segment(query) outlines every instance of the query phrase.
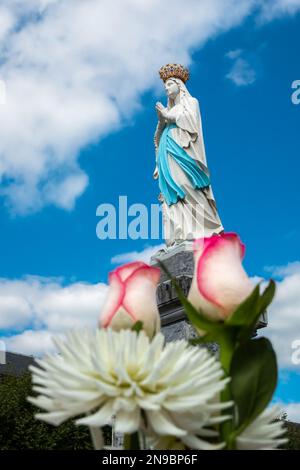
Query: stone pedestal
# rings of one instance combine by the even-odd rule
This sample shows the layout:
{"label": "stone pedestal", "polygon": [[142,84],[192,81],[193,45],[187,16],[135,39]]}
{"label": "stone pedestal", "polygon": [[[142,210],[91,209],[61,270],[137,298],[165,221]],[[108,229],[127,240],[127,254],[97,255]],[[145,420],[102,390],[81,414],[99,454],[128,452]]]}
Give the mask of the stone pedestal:
{"label": "stone pedestal", "polygon": [[[166,337],[167,341],[178,339],[189,339],[197,336],[188,320],[185,313],[178,298],[175,290],[166,274],[162,272],[159,284],[157,290],[157,302],[161,318],[162,331]],[[162,262],[176,279],[182,290],[187,295],[192,281],[194,266],[192,244],[187,242],[165,251],[160,251],[151,258],[151,265],[158,266],[157,259]]]}
{"label": "stone pedestal", "polygon": [[[190,324],[181,305],[174,288],[171,284],[171,282],[166,274],[162,271],[159,285],[157,289],[157,302],[161,318],[162,331],[168,341],[179,339],[190,339],[196,337],[196,333]],[[187,295],[191,284],[194,270],[194,260],[191,242],[185,242],[172,248],[160,251],[152,256],[150,264],[154,266],[159,266],[157,260],[162,261],[171,274],[176,278],[178,283],[186,296]],[[265,312],[256,328],[262,328],[267,326],[267,316]]]}

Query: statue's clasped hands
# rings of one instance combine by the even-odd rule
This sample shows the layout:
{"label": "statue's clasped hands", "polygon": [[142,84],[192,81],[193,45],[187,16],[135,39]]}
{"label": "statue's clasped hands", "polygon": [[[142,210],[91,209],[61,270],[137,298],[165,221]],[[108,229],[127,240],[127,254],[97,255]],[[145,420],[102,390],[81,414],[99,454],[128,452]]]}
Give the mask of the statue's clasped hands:
{"label": "statue's clasped hands", "polygon": [[166,108],[161,104],[163,103],[157,102],[155,107],[157,112],[158,117],[160,120],[167,119],[168,112],[167,108]]}

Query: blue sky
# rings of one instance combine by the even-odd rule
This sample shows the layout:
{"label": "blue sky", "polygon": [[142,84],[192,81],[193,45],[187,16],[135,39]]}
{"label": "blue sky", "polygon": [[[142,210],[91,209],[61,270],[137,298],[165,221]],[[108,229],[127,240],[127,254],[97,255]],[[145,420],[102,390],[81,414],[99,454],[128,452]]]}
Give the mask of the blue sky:
{"label": "blue sky", "polygon": [[[0,149],[6,163],[11,157],[14,164],[6,168],[17,168],[14,174],[11,170],[4,171],[1,190],[0,209],[1,242],[0,247],[0,296],[14,295],[18,296],[6,311],[8,316],[13,312],[18,322],[3,321],[2,338],[13,338],[8,346],[28,353],[35,353],[28,345],[33,336],[24,342],[23,332],[58,331],[57,322],[48,323],[43,316],[48,307],[37,314],[30,312],[25,303],[31,301],[37,307],[52,295],[51,302],[63,298],[64,288],[69,286],[68,296],[87,287],[96,300],[95,285],[104,290],[108,272],[113,268],[112,259],[117,255],[130,258],[150,247],[159,244],[162,240],[99,240],[96,236],[96,207],[102,203],[117,204],[119,195],[126,195],[129,203],[143,203],[148,207],[157,201],[158,187],[152,176],[154,165],[153,135],[156,124],[155,104],[157,100],[166,101],[156,70],[167,60],[169,48],[165,45],[160,56],[147,65],[147,58],[137,56],[133,59],[148,71],[140,76],[138,70],[125,69],[113,81],[114,90],[105,82],[106,98],[111,96],[117,110],[103,101],[104,117],[97,109],[91,118],[87,106],[85,122],[76,114],[79,124],[92,123],[85,133],[80,134],[80,126],[70,133],[55,127],[41,143],[42,130],[39,122],[36,132],[28,133],[31,142],[38,141],[36,159],[28,171],[22,163],[31,161],[32,149],[22,155],[27,144],[22,141],[22,132],[15,134],[14,153],[12,158],[7,146]],[[291,322],[296,308],[300,309],[300,299],[294,286],[300,280],[299,257],[300,224],[299,211],[299,187],[300,107],[291,102],[292,82],[300,78],[299,59],[296,46],[299,42],[300,16],[295,9],[280,9],[267,18],[248,8],[249,12],[240,12],[222,33],[215,25],[211,33],[208,18],[205,24],[207,31],[203,37],[193,36],[178,52],[178,61],[185,59],[190,66],[191,76],[188,86],[190,91],[200,102],[207,156],[220,215],[226,230],[238,232],[247,247],[245,267],[251,276],[269,277],[272,272],[278,276],[281,291],[274,315],[281,311],[287,312],[286,322]],[[280,382],[275,400],[293,404],[293,416],[300,416],[299,399],[299,368],[282,358]],[[49,149],[50,159],[46,161],[41,179],[35,178],[33,187],[29,175],[36,171],[40,148]],[[282,348],[288,348],[291,340],[300,337],[300,327],[299,323],[282,330],[284,346],[277,346],[283,357]],[[70,175],[74,176],[77,190],[65,201],[66,188],[58,184]],[[14,63],[1,70],[9,91]],[[281,322],[276,320],[269,334],[275,340],[281,336]],[[127,72],[131,81],[137,77],[133,94],[130,81],[123,89],[123,82],[128,80]],[[15,159],[19,149],[23,159],[18,167]],[[170,60],[176,60],[176,47],[171,51]],[[26,113],[30,107],[30,102],[25,109],[23,125],[26,129]],[[14,312],[19,305],[25,318]],[[86,101],[102,98],[90,95]],[[278,7],[290,2],[277,1]],[[30,72],[30,66],[26,63],[23,69]],[[65,164],[58,164],[62,154]],[[56,196],[60,190],[62,194],[58,202]],[[71,114],[66,117],[68,124],[72,118]],[[29,204],[22,203],[29,196]],[[62,153],[66,141],[67,151]],[[97,130],[97,118],[101,121]]]}

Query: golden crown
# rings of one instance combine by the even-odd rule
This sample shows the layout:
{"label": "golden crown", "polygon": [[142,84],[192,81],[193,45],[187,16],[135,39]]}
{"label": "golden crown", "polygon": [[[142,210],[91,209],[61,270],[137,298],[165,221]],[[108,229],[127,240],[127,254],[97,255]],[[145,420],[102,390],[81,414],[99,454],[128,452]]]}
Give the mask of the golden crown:
{"label": "golden crown", "polygon": [[189,79],[189,73],[188,69],[183,66],[179,64],[168,64],[166,65],[161,67],[159,71],[160,78],[165,82],[167,80],[172,77],[181,79],[184,83]]}

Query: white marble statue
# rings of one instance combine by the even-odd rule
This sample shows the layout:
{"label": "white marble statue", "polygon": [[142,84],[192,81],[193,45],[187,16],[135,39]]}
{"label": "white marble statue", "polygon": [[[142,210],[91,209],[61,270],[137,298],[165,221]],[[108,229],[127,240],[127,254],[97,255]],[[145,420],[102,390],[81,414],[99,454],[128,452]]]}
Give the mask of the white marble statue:
{"label": "white marble statue", "polygon": [[201,118],[198,100],[190,95],[185,83],[189,76],[188,70],[179,64],[168,64],[160,69],[159,73],[164,82],[167,96],[167,106],[165,107],[160,103],[155,104],[158,117],[158,123],[155,134],[154,140],[156,151],[156,166],[153,177],[158,180],[161,193],[159,198],[162,203],[164,234],[167,246],[172,246],[187,240],[191,240],[201,237],[208,237],[223,231],[223,227],[218,214],[215,201],[211,187],[205,152],[202,129]]}

